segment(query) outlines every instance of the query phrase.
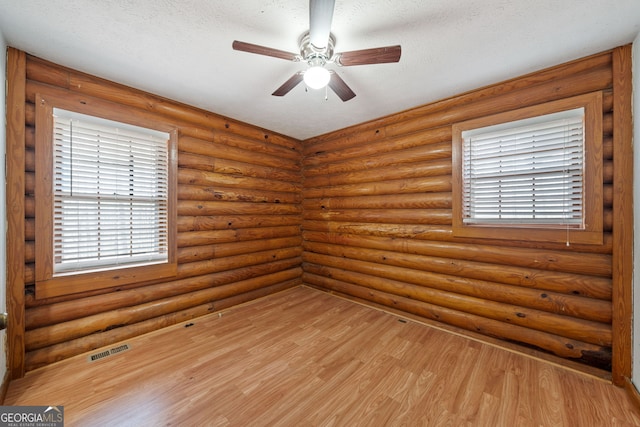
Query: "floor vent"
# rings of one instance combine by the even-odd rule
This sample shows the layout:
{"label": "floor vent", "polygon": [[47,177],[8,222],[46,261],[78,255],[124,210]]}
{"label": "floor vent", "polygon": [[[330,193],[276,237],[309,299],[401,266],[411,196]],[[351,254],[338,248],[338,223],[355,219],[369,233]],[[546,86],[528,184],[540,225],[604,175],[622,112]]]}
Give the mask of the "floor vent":
{"label": "floor vent", "polygon": [[88,361],[91,362],[103,359],[110,356],[126,351],[130,349],[130,344],[125,344],[106,350],[92,354],[88,356]]}

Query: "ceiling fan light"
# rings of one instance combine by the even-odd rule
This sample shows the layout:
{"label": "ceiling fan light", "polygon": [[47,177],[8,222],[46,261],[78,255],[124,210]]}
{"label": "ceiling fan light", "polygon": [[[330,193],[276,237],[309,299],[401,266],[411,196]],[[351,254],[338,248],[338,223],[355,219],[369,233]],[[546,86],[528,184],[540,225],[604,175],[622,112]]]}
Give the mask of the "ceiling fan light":
{"label": "ceiling fan light", "polygon": [[325,68],[321,66],[313,66],[308,68],[304,74],[304,81],[307,86],[313,89],[320,89],[324,87],[329,83],[330,77],[330,72]]}

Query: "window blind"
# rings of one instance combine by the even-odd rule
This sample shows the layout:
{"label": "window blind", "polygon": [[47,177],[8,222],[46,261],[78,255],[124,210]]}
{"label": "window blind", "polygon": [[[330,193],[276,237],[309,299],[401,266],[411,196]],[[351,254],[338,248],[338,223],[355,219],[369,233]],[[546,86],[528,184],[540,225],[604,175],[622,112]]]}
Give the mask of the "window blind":
{"label": "window blind", "polygon": [[463,222],[470,224],[512,224],[517,225],[521,224],[572,227],[582,227],[584,214],[583,196],[584,144],[584,107],[562,112],[462,132],[463,144]]}
{"label": "window blind", "polygon": [[168,133],[157,131],[54,108],[53,222],[54,234],[53,238],[54,274],[165,262],[168,258]]}

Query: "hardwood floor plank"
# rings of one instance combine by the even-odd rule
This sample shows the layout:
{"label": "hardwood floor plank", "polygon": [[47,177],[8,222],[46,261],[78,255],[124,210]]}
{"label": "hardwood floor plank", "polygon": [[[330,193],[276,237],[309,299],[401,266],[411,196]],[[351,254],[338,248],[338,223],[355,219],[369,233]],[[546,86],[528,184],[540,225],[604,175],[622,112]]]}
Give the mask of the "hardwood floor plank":
{"label": "hardwood floor plank", "polygon": [[67,425],[119,425],[308,426],[413,426],[417,425],[460,426],[544,426],[640,425],[640,409],[634,406],[624,390],[602,380],[469,339],[307,287],[296,287],[268,297],[129,340],[130,349],[90,363],[85,354],[31,372],[10,384],[4,405],[64,405]]}

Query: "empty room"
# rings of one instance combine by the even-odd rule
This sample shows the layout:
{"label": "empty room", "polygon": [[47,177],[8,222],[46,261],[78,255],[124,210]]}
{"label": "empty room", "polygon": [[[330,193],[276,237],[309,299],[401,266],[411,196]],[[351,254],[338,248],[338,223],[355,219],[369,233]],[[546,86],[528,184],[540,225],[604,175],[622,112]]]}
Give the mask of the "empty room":
{"label": "empty room", "polygon": [[241,0],[225,2],[209,0],[0,0],[0,70],[6,81],[0,88],[0,172],[6,179],[0,190],[0,265],[0,425],[63,426],[632,426],[640,424],[640,315],[639,245],[634,237],[639,157],[632,145],[640,130],[640,8],[638,0],[484,1]]}

